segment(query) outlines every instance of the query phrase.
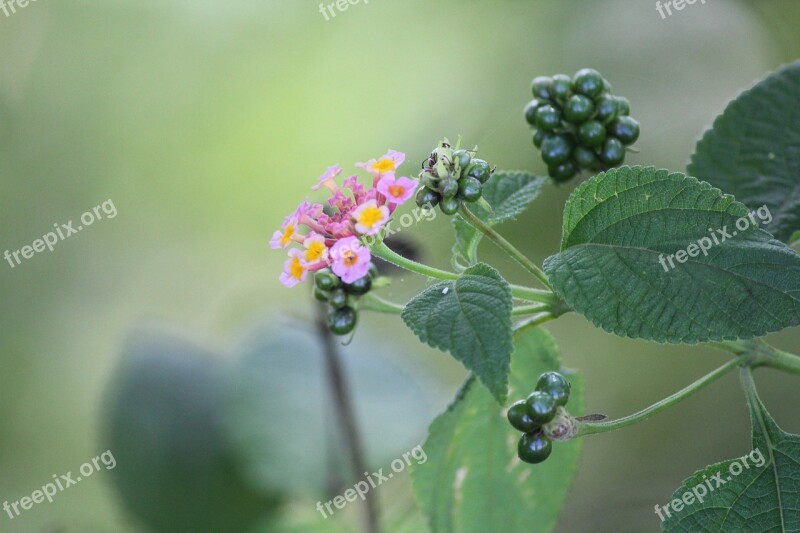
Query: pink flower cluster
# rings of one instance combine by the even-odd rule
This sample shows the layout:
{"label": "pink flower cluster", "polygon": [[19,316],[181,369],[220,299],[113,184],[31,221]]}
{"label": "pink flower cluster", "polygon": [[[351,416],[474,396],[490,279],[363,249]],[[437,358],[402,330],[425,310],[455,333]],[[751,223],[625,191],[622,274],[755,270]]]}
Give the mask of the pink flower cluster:
{"label": "pink flower cluster", "polygon": [[301,244],[303,248],[291,248],[280,280],[286,287],[292,287],[307,278],[308,273],[328,267],[347,284],[367,275],[371,259],[369,249],[360,242],[360,236],[377,234],[387,223],[397,207],[411,198],[415,192],[418,181],[405,177],[396,177],[396,171],[406,158],[404,154],[390,149],[383,157],[354,165],[372,175],[372,187],[368,189],[358,181],[358,176],[354,175],[344,179],[342,188],[337,185],[336,178],[343,172],[339,164],[329,167],[311,190],[326,188],[331,192],[327,208],[321,204],[310,203],[306,198],[295,211],[285,219],[281,229],[274,233],[270,243],[272,249],[285,249],[293,243]]}

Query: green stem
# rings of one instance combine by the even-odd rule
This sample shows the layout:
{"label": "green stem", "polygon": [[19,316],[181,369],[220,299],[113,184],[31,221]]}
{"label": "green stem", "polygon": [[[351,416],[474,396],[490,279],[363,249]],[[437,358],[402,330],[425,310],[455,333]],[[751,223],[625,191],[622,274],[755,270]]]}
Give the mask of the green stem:
{"label": "green stem", "polygon": [[481,232],[511,257],[543,283],[548,288],[552,288],[546,275],[541,269],[486,223],[477,216],[462,202],[460,210],[461,215],[471,224]]}
{"label": "green stem", "polygon": [[641,422],[687,398],[731,371],[742,364],[746,360],[746,356],[742,355],[730,361],[676,393],[634,414],[616,420],[597,422],[581,422],[578,436],[583,436],[617,430]]}
{"label": "green stem", "polygon": [[512,309],[512,316],[521,316],[539,313],[542,312],[547,312],[552,310],[552,306],[545,304],[536,304],[532,305],[528,305],[516,307]]}
{"label": "green stem", "polygon": [[372,311],[381,313],[397,315],[401,314],[405,306],[397,303],[386,300],[373,293],[369,293],[362,298],[358,309]]}
{"label": "green stem", "polygon": [[560,315],[549,312],[544,312],[534,316],[527,320],[521,322],[515,326],[515,330],[523,327],[536,327],[555,319]]}
{"label": "green stem", "polygon": [[762,366],[770,367],[790,373],[795,374],[800,374],[800,356],[791,353],[785,352],[773,347],[759,339],[752,339],[748,340],[741,340],[712,343],[713,346],[719,349],[733,353],[737,355],[745,355],[749,358],[748,367],[755,368]]}
{"label": "green stem", "polygon": [[[431,278],[449,281],[459,279],[459,274],[435,268],[406,258],[390,249],[383,240],[378,240],[371,245],[370,251],[375,256],[406,270]],[[551,291],[531,288],[517,285],[511,285],[512,295],[517,298],[530,301],[555,304],[561,300]]]}

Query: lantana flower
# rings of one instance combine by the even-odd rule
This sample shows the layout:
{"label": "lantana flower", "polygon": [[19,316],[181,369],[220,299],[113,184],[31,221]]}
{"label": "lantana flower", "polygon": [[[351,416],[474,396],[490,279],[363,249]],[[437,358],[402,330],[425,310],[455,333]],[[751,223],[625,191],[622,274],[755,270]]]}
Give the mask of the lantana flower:
{"label": "lantana flower", "polygon": [[405,154],[390,149],[385,155],[377,159],[370,159],[369,161],[355,164],[356,168],[363,168],[372,175],[375,180],[386,175],[393,175],[405,159]]}
{"label": "lantana flower", "polygon": [[340,240],[331,248],[330,253],[332,261],[331,270],[346,283],[351,283],[367,275],[371,259],[371,255],[367,247],[362,244],[357,237],[353,236]]}
{"label": "lantana flower", "polygon": [[397,178],[393,175],[386,175],[381,178],[377,184],[377,189],[381,194],[385,196],[389,204],[401,204],[405,202],[413,196],[418,182],[407,177],[403,177]]}
{"label": "lantana flower", "polygon": [[396,208],[413,196],[417,185],[416,181],[406,177],[396,178],[396,171],[405,159],[405,154],[390,149],[383,157],[355,165],[370,173],[373,183],[368,187],[361,183],[357,175],[346,177],[341,187],[335,182],[343,169],[338,164],[327,168],[311,190],[329,189],[331,196],[325,205],[304,200],[293,213],[284,220],[280,230],[274,232],[269,245],[275,249],[284,249],[295,243],[303,247],[289,249],[289,258],[284,265],[284,271],[280,276],[281,282],[289,288],[306,279],[308,274],[329,267],[347,284],[367,275],[371,259],[369,249],[359,241],[360,237],[377,235],[389,221]]}

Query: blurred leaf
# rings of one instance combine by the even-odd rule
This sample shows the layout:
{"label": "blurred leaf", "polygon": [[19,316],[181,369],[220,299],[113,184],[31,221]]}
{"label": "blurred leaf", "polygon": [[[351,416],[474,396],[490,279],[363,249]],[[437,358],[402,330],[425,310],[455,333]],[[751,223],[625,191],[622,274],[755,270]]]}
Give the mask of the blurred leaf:
{"label": "blurred leaf", "polygon": [[[540,193],[542,185],[546,180],[523,171],[497,171],[483,186],[483,197],[493,209],[490,213],[478,203],[471,204],[471,210],[481,219],[491,225],[514,219],[525,210],[528,206]],[[477,263],[477,248],[482,236],[480,232],[467,223],[460,215],[456,215],[452,218],[456,236],[456,241],[453,247],[453,262],[454,266],[463,268]]]}
{"label": "blurred leaf", "polygon": [[745,378],[751,415],[753,451],[748,456],[708,466],[687,479],[673,495],[673,501],[682,499],[679,512],[674,506],[660,512],[666,517],[661,530],[671,532],[769,531],[800,531],[800,445],[800,435],[789,434],[778,427],[756,394],[748,370]]}
{"label": "blurred leaf", "polygon": [[506,399],[510,355],[512,350],[511,325],[512,295],[509,285],[494,268],[481,263],[467,269],[458,279],[435,284],[429,287],[410,301],[402,312],[401,317],[411,330],[424,342],[436,348],[449,352],[469,370],[474,373],[500,402]]}
{"label": "blurred leaf", "polygon": [[122,364],[108,392],[107,439],[118,465],[111,472],[125,507],[152,530],[159,532],[193,532],[243,531],[277,510],[276,493],[260,493],[247,484],[223,435],[221,404],[221,366],[208,352],[179,339],[163,335],[144,334],[131,337],[124,350]]}
{"label": "blurred leaf", "polygon": [[[505,409],[496,402],[487,390],[470,378],[446,412],[435,419],[429,430],[429,436],[423,447],[428,457],[427,463],[412,466],[412,477],[417,498],[422,508],[430,517],[433,532],[502,532],[523,531],[532,533],[553,531],[577,466],[580,452],[580,440],[555,444],[551,457],[537,466],[521,462],[517,456],[517,445],[520,435],[506,420]],[[559,354],[552,338],[544,329],[529,326],[515,332],[510,379],[510,396],[512,400],[524,399],[534,388],[541,373],[560,370]],[[572,392],[568,407],[573,414],[581,414],[583,407],[583,382],[578,374],[571,374]]]}
{"label": "blurred leaf", "polygon": [[[257,325],[236,350],[238,357],[229,368],[225,422],[227,432],[247,468],[251,481],[266,489],[279,488],[296,495],[316,498],[326,493],[331,481],[350,481],[349,457],[343,449],[337,420],[332,409],[333,403],[326,378],[322,346],[312,333],[276,327],[273,319]],[[359,331],[355,342],[341,353],[370,467],[383,465],[419,443],[419,433],[430,417],[422,387],[402,368],[390,361],[385,355],[388,349],[386,340],[364,337],[365,331]],[[336,480],[329,479],[332,471],[338,476]]]}
{"label": "blurred leaf", "polygon": [[[746,207],[708,184],[682,174],[652,168],[623,167],[596,175],[573,192],[565,207],[562,252],[546,259],[544,268],[554,286],[570,306],[607,331],[626,336],[666,342],[698,343],[704,341],[755,337],[800,323],[800,256],[763,230],[751,225],[737,232],[737,219],[749,215]],[[674,260],[675,268],[665,271],[670,256],[684,250],[685,263]],[[707,256],[697,249],[700,241],[706,244]],[[719,244],[713,243],[709,229],[719,236]],[[695,258],[685,253],[694,245]],[[729,233],[730,238],[720,235],[720,230]]]}
{"label": "blurred leaf", "polygon": [[774,219],[765,227],[779,240],[787,243],[791,234],[800,228],[800,61],[774,72],[730,103],[698,143],[687,172],[691,175],[704,180],[734,196],[752,210],[767,205]]}

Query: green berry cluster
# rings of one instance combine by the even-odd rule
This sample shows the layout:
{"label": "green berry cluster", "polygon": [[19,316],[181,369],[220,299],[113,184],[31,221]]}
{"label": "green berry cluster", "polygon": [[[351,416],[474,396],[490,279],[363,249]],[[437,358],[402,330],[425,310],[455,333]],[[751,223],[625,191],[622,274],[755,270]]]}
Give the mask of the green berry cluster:
{"label": "green berry cluster", "polygon": [[535,391],[525,400],[521,400],[513,404],[507,412],[507,417],[512,426],[523,433],[518,445],[518,457],[526,463],[537,464],[548,458],[552,450],[552,441],[543,431],[543,426],[555,418],[558,407],[564,407],[569,399],[571,384],[558,372],[548,372],[541,375],[537,383]]}
{"label": "green berry cluster", "polygon": [[437,204],[445,215],[451,215],[456,213],[461,201],[474,202],[480,199],[482,194],[482,186],[491,176],[494,171],[486,161],[474,157],[475,150],[453,149],[445,139],[439,145],[422,164],[422,170],[418,176],[422,185],[416,195],[416,204],[421,207],[429,206],[433,209]]}
{"label": "green berry cluster", "polygon": [[598,171],[621,165],[624,161],[627,147],[638,139],[640,132],[639,123],[629,116],[630,104],[626,98],[610,94],[611,86],[595,69],[582,69],[572,77],[561,74],[550,77],[536,77],[532,83],[533,100],[527,104],[524,111],[527,122],[536,129],[532,141],[541,151],[542,160],[547,164],[550,177],[558,182],[568,181],[583,169]]}
{"label": "green berry cluster", "polygon": [[345,283],[329,269],[320,270],[315,275],[315,284],[314,295],[318,300],[329,303],[328,324],[332,332],[337,335],[345,335],[353,331],[357,322],[357,312],[354,305],[357,300],[371,290],[373,281],[379,274],[374,264],[370,264],[369,274],[350,283]]}

